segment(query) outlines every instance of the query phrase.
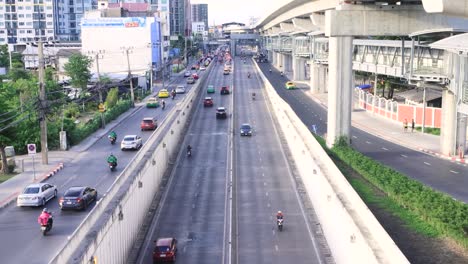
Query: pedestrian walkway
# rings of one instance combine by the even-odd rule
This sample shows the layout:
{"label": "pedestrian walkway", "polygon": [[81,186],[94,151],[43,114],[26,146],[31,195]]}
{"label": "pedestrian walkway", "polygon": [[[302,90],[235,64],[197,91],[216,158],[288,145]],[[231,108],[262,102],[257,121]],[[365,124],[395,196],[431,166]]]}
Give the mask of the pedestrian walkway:
{"label": "pedestrian walkway", "polygon": [[[361,108],[360,109],[357,103],[353,104],[352,121],[352,125],[357,128],[384,139],[399,145],[415,150],[424,152],[441,158],[459,162],[462,163],[468,163],[465,159],[461,159],[457,157],[452,157],[441,154],[440,147],[440,137],[435,135],[419,132],[415,130],[411,132],[411,123],[408,124],[408,130],[404,131],[403,125],[380,117]],[[309,89],[304,93],[325,108],[328,108],[328,93],[312,94]],[[300,87],[308,87],[308,83],[304,82],[297,82]],[[357,102],[357,97],[353,97],[356,99],[355,102]]]}
{"label": "pedestrian walkway", "polygon": [[[134,108],[132,108],[114,120],[107,124],[104,129],[100,129],[92,134],[78,145],[74,146],[69,151],[49,151],[48,156],[48,164],[46,165],[42,164],[41,153],[37,153],[34,157],[34,164],[33,161],[33,157],[26,155],[19,155],[15,156],[16,163],[21,164],[20,168],[21,172],[10,179],[0,184],[0,209],[5,207],[14,202],[16,202],[16,198],[19,194],[28,184],[41,182],[46,180],[54,175],[69,164],[80,153],[85,151],[101,138],[105,136],[125,119],[133,114],[145,105],[146,97],[142,102],[136,103]],[[179,73],[173,75],[171,80],[166,84],[169,85],[179,78],[183,74],[184,70]],[[149,97],[155,94],[148,96]]]}

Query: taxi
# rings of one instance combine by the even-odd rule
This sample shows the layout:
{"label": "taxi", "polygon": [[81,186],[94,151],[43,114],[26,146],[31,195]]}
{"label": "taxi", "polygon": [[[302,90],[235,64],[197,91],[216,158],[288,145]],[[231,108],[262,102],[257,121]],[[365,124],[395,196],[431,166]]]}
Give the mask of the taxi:
{"label": "taxi", "polygon": [[156,108],[160,106],[158,101],[157,98],[153,97],[152,97],[148,99],[146,105],[147,108]]}
{"label": "taxi", "polygon": [[215,89],[213,85],[208,85],[207,89],[207,93],[215,93]]}
{"label": "taxi", "polygon": [[290,89],[295,89],[296,87],[294,83],[295,82],[289,81],[285,83],[285,88],[289,90]]}
{"label": "taxi", "polygon": [[161,89],[158,94],[158,97],[161,98],[167,98],[171,95],[170,94],[167,89]]}

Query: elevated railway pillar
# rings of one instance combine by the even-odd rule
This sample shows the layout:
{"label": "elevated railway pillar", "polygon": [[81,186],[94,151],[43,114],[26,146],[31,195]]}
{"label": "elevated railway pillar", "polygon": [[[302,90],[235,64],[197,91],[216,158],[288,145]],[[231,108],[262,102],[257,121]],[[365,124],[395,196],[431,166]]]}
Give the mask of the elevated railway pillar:
{"label": "elevated railway pillar", "polygon": [[298,81],[302,81],[307,79],[306,76],[306,59],[298,57],[294,57],[293,60],[293,70],[292,68],[293,74],[293,79]]}

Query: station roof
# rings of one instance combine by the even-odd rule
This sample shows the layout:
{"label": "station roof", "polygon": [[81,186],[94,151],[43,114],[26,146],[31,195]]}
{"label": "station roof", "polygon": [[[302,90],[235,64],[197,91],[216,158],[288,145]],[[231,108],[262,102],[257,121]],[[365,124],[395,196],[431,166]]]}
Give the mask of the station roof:
{"label": "station roof", "polygon": [[461,34],[449,37],[435,42],[429,45],[431,48],[440,49],[451,51],[455,53],[468,53],[468,33],[463,33],[465,34]]}

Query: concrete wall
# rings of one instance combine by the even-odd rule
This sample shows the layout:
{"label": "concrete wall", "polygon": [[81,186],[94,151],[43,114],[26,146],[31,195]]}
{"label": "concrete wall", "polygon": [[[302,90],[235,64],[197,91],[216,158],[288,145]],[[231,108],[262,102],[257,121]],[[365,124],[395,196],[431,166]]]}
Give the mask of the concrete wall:
{"label": "concrete wall", "polygon": [[207,71],[182,101],[178,102],[153,135],[147,140],[142,148],[118,177],[106,193],[70,237],[68,242],[50,263],[79,263],[88,264],[91,258],[96,258],[98,263],[125,263],[142,224],[147,215],[148,210],[154,196],[158,190],[163,176],[171,159],[180,149],[180,142],[185,134],[186,127],[195,106],[196,99],[211,69],[211,64]]}
{"label": "concrete wall", "polygon": [[307,128],[296,115],[289,105],[280,98],[265,76],[261,74],[266,87],[266,94],[272,106],[272,112],[278,120],[281,130],[286,136],[287,143],[295,163],[301,166],[296,167],[301,178],[306,188],[307,193],[314,206],[314,208],[336,263],[409,263],[405,257],[348,182]]}

